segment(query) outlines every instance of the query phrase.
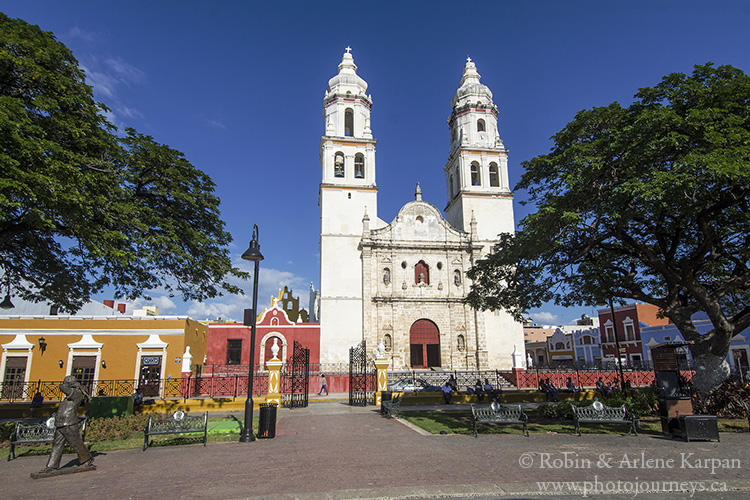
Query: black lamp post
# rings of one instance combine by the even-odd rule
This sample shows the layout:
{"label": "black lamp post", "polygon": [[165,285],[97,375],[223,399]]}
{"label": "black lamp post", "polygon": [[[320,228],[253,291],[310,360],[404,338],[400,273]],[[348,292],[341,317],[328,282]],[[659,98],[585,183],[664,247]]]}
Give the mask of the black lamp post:
{"label": "black lamp post", "polygon": [[620,387],[623,391],[624,383],[624,377],[623,373],[622,362],[620,352],[620,346],[616,328],[615,313],[612,299],[610,296],[609,301],[609,305],[611,314],[611,318],[615,340],[615,342],[617,353],[616,352],[618,364],[620,377]]}
{"label": "black lamp post", "polygon": [[255,347],[256,327],[256,318],[258,283],[259,263],[264,258],[260,251],[258,241],[258,228],[256,223],[253,227],[252,238],[248,248],[242,256],[242,259],[254,262],[254,274],[253,283],[252,310],[245,310],[244,322],[245,326],[251,326],[250,353],[248,383],[248,392],[245,406],[244,425],[242,433],[239,440],[241,442],[251,442],[256,440],[252,428],[253,408],[254,404],[252,396],[254,372]]}

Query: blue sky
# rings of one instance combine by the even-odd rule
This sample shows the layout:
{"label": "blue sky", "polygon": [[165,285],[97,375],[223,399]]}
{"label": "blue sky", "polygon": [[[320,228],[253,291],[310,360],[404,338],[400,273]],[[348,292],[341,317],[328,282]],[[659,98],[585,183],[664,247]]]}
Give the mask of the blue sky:
{"label": "blue sky", "polygon": [[[230,249],[239,267],[250,269],[239,257],[248,245],[252,224],[258,224],[262,253],[259,304],[263,308],[281,285],[287,284],[306,302],[309,282],[319,283],[318,232],[319,143],[324,130],[322,102],[328,79],[335,75],[345,47],[351,46],[358,72],[367,82],[374,101],[371,128],[378,141],[376,159],[380,219],[390,222],[403,204],[412,199],[416,182],[421,183],[424,199],[443,209],[446,203],[444,167],[448,155],[450,102],[458,86],[466,57],[470,55],[499,108],[499,131],[509,152],[511,186],[522,174],[520,162],[550,151],[550,137],[574,117],[576,111],[617,101],[628,104],[639,87],[655,85],[668,72],[690,72],[696,63],[730,64],[750,73],[750,3],[743,1],[450,1],[311,2],[191,1],[65,1],[0,2],[2,12],[40,26],[66,44],[85,68],[97,99],[111,108],[111,121],[119,127],[131,126],[180,151],[216,182],[223,218],[235,240]],[[249,297],[225,297],[198,305],[169,298],[153,294],[163,313],[240,320]],[[549,305],[530,313],[539,324],[569,323],[592,308],[565,309]],[[526,193],[516,192],[516,223],[530,210],[518,204]]]}

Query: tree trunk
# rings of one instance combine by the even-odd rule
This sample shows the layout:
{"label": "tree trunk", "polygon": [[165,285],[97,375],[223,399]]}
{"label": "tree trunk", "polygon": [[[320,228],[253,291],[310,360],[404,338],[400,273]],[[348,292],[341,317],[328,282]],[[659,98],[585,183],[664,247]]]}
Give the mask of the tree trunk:
{"label": "tree trunk", "polygon": [[708,352],[695,357],[694,356],[695,372],[693,379],[694,388],[699,392],[705,393],[717,387],[729,377],[730,373],[730,368],[725,357],[719,356]]}

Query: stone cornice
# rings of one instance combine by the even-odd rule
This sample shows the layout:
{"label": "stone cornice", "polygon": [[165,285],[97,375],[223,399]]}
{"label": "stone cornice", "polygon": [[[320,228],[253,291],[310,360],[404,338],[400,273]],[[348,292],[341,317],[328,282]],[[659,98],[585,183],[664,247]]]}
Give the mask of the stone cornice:
{"label": "stone cornice", "polygon": [[460,297],[392,297],[374,296],[371,300],[376,303],[402,302],[409,303],[426,303],[443,304],[447,303],[458,304],[465,304],[464,299]]}

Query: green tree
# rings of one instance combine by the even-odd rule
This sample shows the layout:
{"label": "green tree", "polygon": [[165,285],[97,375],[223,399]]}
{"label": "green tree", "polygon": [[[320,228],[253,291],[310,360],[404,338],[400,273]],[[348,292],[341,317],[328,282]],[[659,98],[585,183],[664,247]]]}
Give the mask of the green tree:
{"label": "green tree", "polygon": [[[524,162],[525,172],[515,189],[527,189],[536,211],[523,219],[516,235],[504,235],[489,258],[478,262],[468,275],[473,281],[469,302],[480,309],[507,308],[519,319],[525,311],[550,301],[563,306],[599,304],[610,297],[656,304],[692,345],[697,372],[695,382],[700,391],[715,387],[728,376],[727,354],[731,338],[750,325],[750,267],[750,77],[732,66],[715,67],[710,64],[695,67],[692,76],[679,73],[667,75],[656,87],[640,89],[633,104],[624,108],[617,103],[579,112],[573,121],[555,136],[551,152]],[[701,337],[690,317],[704,310],[714,329]]]}
{"label": "green tree", "polygon": [[47,300],[66,310],[75,311],[105,286],[113,286],[117,296],[136,297],[157,286],[181,294],[184,299],[200,300],[241,290],[225,281],[227,276],[245,276],[232,266],[225,246],[232,240],[219,216],[218,202],[211,179],[188,162],[182,154],[131,130],[120,140],[102,114],[107,109],[96,101],[73,54],[49,32],[0,13],[0,263],[12,281],[14,294],[36,301]]}

